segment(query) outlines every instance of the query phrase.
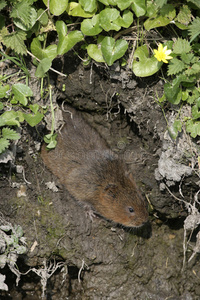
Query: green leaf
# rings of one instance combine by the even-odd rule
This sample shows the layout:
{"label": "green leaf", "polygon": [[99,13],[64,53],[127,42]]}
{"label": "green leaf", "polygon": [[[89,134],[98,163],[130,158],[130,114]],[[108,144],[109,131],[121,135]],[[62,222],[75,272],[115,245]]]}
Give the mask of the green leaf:
{"label": "green leaf", "polygon": [[198,98],[199,100],[200,94],[200,92],[198,88],[195,87],[197,86],[192,86],[194,87],[188,88],[187,87],[186,92],[188,95],[187,99],[186,99],[188,104],[190,104],[190,105],[195,103],[196,105]]}
{"label": "green leaf", "polygon": [[180,83],[185,80],[186,80],[186,76],[180,75],[171,82],[173,83],[167,83],[164,85],[164,89],[165,95],[168,101],[176,105],[180,103],[182,96],[182,91],[180,87]]}
{"label": "green leaf", "polygon": [[192,116],[193,120],[198,119],[200,118],[200,114],[199,107],[196,105],[195,104],[192,108]]}
{"label": "green leaf", "polygon": [[166,97],[164,93],[161,98],[158,98],[159,103],[164,103],[166,101]]}
{"label": "green leaf", "polygon": [[33,104],[30,104],[29,107],[32,111],[35,115],[38,111],[40,107],[37,103]]}
{"label": "green leaf", "polygon": [[8,140],[4,138],[0,138],[0,154],[4,152],[9,146],[10,144],[9,140]]}
{"label": "green leaf", "polygon": [[0,127],[4,126],[5,124],[6,126],[6,121],[2,116],[1,114],[0,119]]}
{"label": "green leaf", "polygon": [[174,42],[173,51],[174,53],[179,55],[183,53],[187,53],[191,51],[191,47],[189,42],[187,40],[180,38],[179,37],[175,43]]}
{"label": "green leaf", "polygon": [[54,149],[56,147],[57,143],[57,141],[51,141],[47,146],[48,149]]}
{"label": "green leaf", "polygon": [[157,7],[158,8],[162,8],[167,2],[167,0],[156,0],[155,3],[155,4]]}
{"label": "green leaf", "polygon": [[170,22],[170,21],[167,17],[159,16],[157,17],[152,19],[150,18],[145,21],[144,24],[145,29],[149,31],[151,29],[159,27],[167,26]]}
{"label": "green leaf", "polygon": [[[61,0],[63,1],[57,0],[49,0],[49,7],[50,11],[53,15],[58,16],[62,14],[67,8],[68,4],[68,0]],[[48,3],[48,0],[43,0],[44,3],[47,7]]]}
{"label": "green leaf", "polygon": [[67,11],[68,15],[72,15],[73,16],[87,18],[91,17],[95,14],[96,10],[96,8],[94,11],[90,12],[87,11],[87,12],[84,10],[80,3],[72,2],[70,2],[67,8]]}
{"label": "green leaf", "polygon": [[200,43],[194,42],[196,43],[192,43],[192,48],[195,54],[197,54],[199,57],[200,53]]}
{"label": "green leaf", "polygon": [[44,135],[44,139],[45,143],[49,144],[47,146],[48,149],[53,149],[55,148],[57,143],[56,138],[57,138],[57,134],[49,134],[45,136]]}
{"label": "green leaf", "polygon": [[[134,0],[125,0],[127,1],[121,0],[117,0],[116,3],[120,10],[122,11],[129,7],[133,1]],[[142,2],[144,0],[140,0],[138,1]],[[137,1],[139,0],[137,0],[135,0]]]}
{"label": "green leaf", "polygon": [[36,22],[37,18],[37,14],[36,10],[32,7],[30,9],[30,20],[28,24],[25,24],[23,21],[23,19],[19,19],[19,18],[14,19],[14,24],[19,28],[25,31],[31,30],[32,26],[33,27]]}
{"label": "green leaf", "polygon": [[36,56],[37,58],[41,60],[45,58],[50,58],[48,59],[53,60],[57,55],[57,45],[51,45],[44,49],[42,48],[41,43],[38,38],[34,38],[32,41],[31,46],[31,50],[32,54]]}
{"label": "green leaf", "polygon": [[44,139],[45,143],[49,143],[51,140],[53,135],[54,134],[50,133],[46,135],[45,134]]}
{"label": "green leaf", "polygon": [[107,64],[110,66],[118,59],[122,57],[125,53],[128,48],[128,43],[124,40],[117,40],[115,43],[115,39],[110,37],[105,37],[102,42],[101,45],[101,50],[104,58]]}
{"label": "green leaf", "polygon": [[167,71],[168,76],[177,74],[184,70],[185,69],[185,65],[182,60],[176,59],[178,58],[173,58],[170,62],[168,68],[168,73]]}
{"label": "green leaf", "polygon": [[67,33],[67,28],[66,24],[62,21],[57,21],[56,24],[56,28],[58,35],[59,40],[57,49],[57,53],[60,55],[62,55],[69,51],[74,45],[83,40],[83,35],[81,31],[76,30],[72,31],[68,34]]}
{"label": "green leaf", "polygon": [[59,38],[63,39],[67,35],[68,29],[66,24],[62,21],[57,21],[56,24],[56,28]]}
{"label": "green leaf", "polygon": [[152,1],[151,0],[147,0],[146,3],[147,9],[146,16],[150,18],[156,17],[158,9],[159,8],[155,5],[152,5]]}
{"label": "green leaf", "polygon": [[186,101],[188,99],[189,95],[189,93],[187,89],[186,91],[182,91],[182,96],[181,97],[182,101]]}
{"label": "green leaf", "polygon": [[32,127],[36,126],[43,118],[45,116],[39,112],[37,112],[37,113],[33,115],[31,114],[25,114],[25,113],[23,114],[24,118],[28,124]]}
{"label": "green leaf", "polygon": [[35,76],[39,78],[43,78],[49,69],[50,69],[52,62],[50,58],[45,58],[43,59],[42,59],[37,67],[35,74]]}
{"label": "green leaf", "polygon": [[97,47],[99,46],[94,44],[89,44],[87,48],[87,52],[89,56],[93,59],[98,62],[105,62],[105,61],[102,54],[101,48]]}
{"label": "green leaf", "polygon": [[46,26],[48,23],[48,16],[47,12],[44,12],[44,9],[39,9],[37,13],[37,17],[39,22],[44,26]]}
{"label": "green leaf", "polygon": [[19,133],[18,133],[14,130],[7,127],[4,127],[2,130],[2,137],[6,139],[15,140],[21,139],[19,138],[21,137]]}
{"label": "green leaf", "polygon": [[0,15],[0,30],[4,27],[5,29],[5,18],[1,13]]}
{"label": "green leaf", "polygon": [[99,15],[95,15],[92,19],[85,19],[81,24],[81,30],[84,35],[92,36],[94,35],[98,35],[102,30],[102,29],[99,25]]}
{"label": "green leaf", "polygon": [[191,2],[197,6],[199,8],[200,8],[200,4],[199,0],[187,0],[187,2]]}
{"label": "green leaf", "polygon": [[25,26],[29,26],[30,22],[31,10],[31,6],[29,1],[23,0],[17,3],[17,4],[13,6],[12,12],[10,13],[10,17],[14,19],[14,21],[17,20],[21,20],[21,24],[22,22]]}
{"label": "green leaf", "polygon": [[[196,76],[187,76],[187,81],[183,81],[182,84],[183,87],[189,88],[193,88],[195,85],[196,80]],[[185,73],[186,75],[186,71],[187,71],[186,69]]]}
{"label": "green leaf", "polygon": [[185,63],[189,65],[193,60],[194,58],[194,54],[192,53],[182,53],[181,56],[181,60]]}
{"label": "green leaf", "polygon": [[0,110],[3,110],[4,106],[4,105],[1,101],[0,103]]}
{"label": "green leaf", "polygon": [[119,26],[113,22],[116,21],[120,15],[119,11],[117,9],[113,8],[107,8],[103,10],[102,10],[99,15],[100,17],[99,21],[99,25],[106,31],[115,30],[117,31],[120,30],[121,26]]}
{"label": "green leaf", "polygon": [[127,28],[130,27],[130,26],[133,22],[133,15],[130,10],[126,10],[123,12],[123,16],[122,17],[120,16],[117,18],[118,19],[113,22],[119,26],[119,27],[123,27]]}
{"label": "green leaf", "polygon": [[0,117],[0,126],[4,126],[6,125],[11,126],[15,126],[15,125],[19,127],[21,122],[25,121],[24,120],[23,113],[19,111],[10,110],[12,111],[7,111],[3,113]]}
{"label": "green leaf", "polygon": [[26,48],[24,41],[26,38],[26,33],[24,31],[20,30],[16,30],[15,32],[9,33],[5,35],[2,36],[3,40],[3,42],[7,48],[10,48],[19,54],[26,54],[27,51]]}
{"label": "green leaf", "polygon": [[79,0],[79,2],[82,6],[84,9],[84,11],[92,13],[97,9],[97,5],[96,0]]}
{"label": "green leaf", "polygon": [[150,76],[156,73],[161,67],[163,63],[158,61],[154,56],[150,58],[149,59],[149,54],[148,49],[146,45],[142,45],[144,46],[139,47],[135,50],[134,57],[133,66],[132,64],[132,69],[135,75],[141,77],[145,77]]}
{"label": "green leaf", "polygon": [[197,16],[189,27],[190,42],[192,42],[200,33],[200,18],[198,17]]}
{"label": "green leaf", "polygon": [[116,5],[115,0],[99,0],[99,2],[100,2],[107,6],[112,5]]}
{"label": "green leaf", "polygon": [[20,103],[25,106],[27,105],[28,101],[27,97],[32,97],[33,95],[33,93],[31,89],[27,86],[25,84],[17,83],[18,84],[13,84],[12,87],[12,91],[16,100]]}
{"label": "green leaf", "polygon": [[6,7],[7,4],[5,0],[1,0],[0,3],[0,11],[5,7]]}
{"label": "green leaf", "polygon": [[194,64],[185,71],[185,74],[189,76],[199,74],[200,72],[200,62],[198,63],[196,63]]}
{"label": "green leaf", "polygon": [[183,30],[187,30],[188,28],[188,26],[187,26],[176,21],[175,20],[175,24],[179,29]]}
{"label": "green leaf", "polygon": [[[173,5],[169,4],[165,4],[160,10],[156,11],[154,11],[151,13],[148,12],[149,15],[150,13],[151,18],[147,19],[144,23],[146,30],[150,30],[150,29],[164,26],[168,25],[173,19],[176,15],[176,11]],[[153,6],[152,4],[151,2],[151,6]],[[149,9],[148,5],[147,8]],[[159,14],[159,15],[157,14],[158,12]]]}
{"label": "green leaf", "polygon": [[200,110],[199,112],[200,106],[200,97],[199,97],[196,102],[196,104],[192,106],[192,116],[193,120],[198,119],[200,118]]}
{"label": "green leaf", "polygon": [[146,6],[146,1],[144,0],[135,0],[131,6],[132,9],[137,17],[140,17],[145,15],[147,7]]}
{"label": "green leaf", "polygon": [[168,131],[171,138],[176,139],[179,131],[180,133],[182,129],[182,122],[179,120],[175,120],[173,124],[171,125],[173,126],[168,127]]}
{"label": "green leaf", "polygon": [[177,20],[178,22],[187,26],[191,21],[191,19],[192,15],[190,10],[188,6],[186,5],[184,5],[180,7],[180,10],[177,16]]}
{"label": "green leaf", "polygon": [[174,5],[170,4],[167,4],[163,6],[160,11],[159,11],[162,16],[165,17],[169,18],[169,20],[173,20],[174,19],[176,15],[176,11]]}
{"label": "green leaf", "polygon": [[7,92],[8,92],[10,88],[9,85],[5,85],[5,86],[0,85],[0,99],[1,99],[7,96]]}
{"label": "green leaf", "polygon": [[198,122],[193,122],[192,120],[188,120],[186,123],[186,131],[191,134],[192,137],[195,138],[200,135],[200,124],[199,120]]}

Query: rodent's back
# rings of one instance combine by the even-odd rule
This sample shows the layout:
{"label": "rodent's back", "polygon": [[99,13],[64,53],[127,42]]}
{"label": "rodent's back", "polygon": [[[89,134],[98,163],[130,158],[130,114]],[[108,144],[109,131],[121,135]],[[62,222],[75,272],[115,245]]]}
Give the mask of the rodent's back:
{"label": "rodent's back", "polygon": [[47,151],[45,145],[42,146],[42,153],[41,151],[42,158],[47,167],[57,176],[59,177],[61,182],[65,185],[65,178],[68,173],[75,168],[81,167],[85,162],[93,156],[98,155],[97,153],[103,150],[108,150],[108,147],[106,143],[100,136],[82,117],[80,113],[70,107],[66,106],[69,112],[63,112],[63,117],[65,124],[62,129],[58,136],[58,140],[56,148],[50,151]]}
{"label": "rodent's back", "polygon": [[138,190],[132,175],[128,172],[124,161],[110,150],[107,144],[93,128],[83,119],[81,115],[74,110],[69,108],[72,113],[64,113],[64,119],[66,123],[58,137],[58,142],[55,149],[47,152],[44,145],[42,149],[42,158],[47,166],[60,180],[66,187],[73,197],[79,200],[91,204],[95,211],[104,217],[117,223],[123,224],[125,226],[136,227],[140,226],[147,221],[148,215],[144,200]]}

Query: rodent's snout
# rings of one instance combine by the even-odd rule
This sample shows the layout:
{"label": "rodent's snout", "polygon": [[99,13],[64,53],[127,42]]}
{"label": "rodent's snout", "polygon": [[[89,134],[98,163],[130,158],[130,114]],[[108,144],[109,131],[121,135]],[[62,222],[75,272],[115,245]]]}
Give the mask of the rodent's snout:
{"label": "rodent's snout", "polygon": [[148,219],[144,219],[146,220],[134,220],[133,222],[133,220],[128,224],[124,226],[131,227],[141,227],[145,225],[148,221]]}
{"label": "rodent's snout", "polygon": [[145,223],[146,225],[149,220],[148,218],[145,218],[143,221],[141,220],[137,222],[136,223],[135,227],[141,227],[145,225]]}
{"label": "rodent's snout", "polygon": [[142,205],[143,206],[138,209],[137,207],[135,208],[131,206],[127,206],[126,208],[126,212],[127,216],[126,220],[124,220],[125,226],[132,227],[140,227],[147,223],[149,219],[148,211],[147,211],[146,207]]}
{"label": "rodent's snout", "polygon": [[135,221],[131,220],[131,221],[124,224],[124,226],[129,227],[133,227],[138,228],[144,226],[146,223],[147,225],[148,219],[144,219],[146,220],[133,220]]}

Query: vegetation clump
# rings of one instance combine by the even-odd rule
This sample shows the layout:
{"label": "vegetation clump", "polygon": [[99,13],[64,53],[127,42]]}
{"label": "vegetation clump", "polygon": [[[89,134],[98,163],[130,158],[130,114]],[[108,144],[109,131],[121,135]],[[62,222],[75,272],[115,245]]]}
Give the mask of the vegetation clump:
{"label": "vegetation clump", "polygon": [[[128,65],[136,76],[141,77],[151,76],[161,69],[165,81],[163,97],[159,100],[161,106],[167,101],[180,107],[185,104],[191,105],[191,115],[183,119],[177,117],[171,129],[172,137],[175,139],[184,126],[187,132],[194,138],[200,135],[199,89],[198,85],[200,71],[199,50],[200,20],[199,16],[200,7],[199,0],[186,0],[181,3],[176,3],[166,0],[156,0],[152,1],[138,0],[119,1],[111,0],[62,1],[56,0],[44,1],[30,0],[1,0],[0,5],[0,35],[1,49],[0,53],[2,60],[10,60],[16,64],[24,71],[26,78],[26,84],[18,83],[11,86],[7,83],[8,78],[2,76],[0,82],[0,108],[3,113],[0,122],[0,127],[6,127],[6,137],[5,131],[1,129],[0,148],[0,153],[4,152],[9,146],[12,139],[19,139],[20,135],[15,130],[25,120],[30,126],[35,126],[43,119],[45,112],[42,107],[34,102],[32,92],[28,85],[29,74],[22,57],[27,54],[34,58],[34,62],[37,67],[35,75],[42,80],[51,68],[52,62],[57,56],[65,54],[78,44],[78,49],[85,49],[84,63],[89,63],[91,59],[99,63],[104,63],[110,66],[116,61],[120,59],[123,67],[131,53],[134,53],[132,61]],[[45,138],[50,148],[54,148],[56,144],[53,126],[51,134]],[[148,39],[148,32],[159,32],[160,39],[152,41]],[[136,37],[134,43],[128,36],[134,33]],[[160,59],[162,50],[164,54],[170,53],[170,55]],[[168,63],[167,70],[162,68],[163,63]],[[11,50],[14,56],[7,55]],[[52,41],[52,31],[55,34]],[[170,29],[171,35],[167,34]],[[5,106],[5,102],[10,104]]]}

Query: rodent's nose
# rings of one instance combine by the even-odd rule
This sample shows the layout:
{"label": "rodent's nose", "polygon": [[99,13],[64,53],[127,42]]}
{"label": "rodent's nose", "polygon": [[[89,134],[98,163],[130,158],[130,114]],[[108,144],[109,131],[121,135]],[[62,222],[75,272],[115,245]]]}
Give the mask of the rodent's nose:
{"label": "rodent's nose", "polygon": [[136,220],[136,226],[139,227],[143,226],[149,222],[149,219],[147,215],[143,220],[139,219],[138,220],[137,222]]}

